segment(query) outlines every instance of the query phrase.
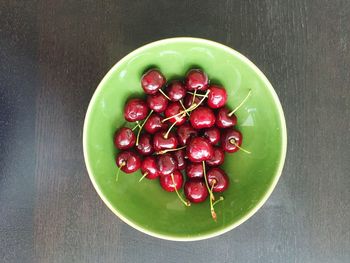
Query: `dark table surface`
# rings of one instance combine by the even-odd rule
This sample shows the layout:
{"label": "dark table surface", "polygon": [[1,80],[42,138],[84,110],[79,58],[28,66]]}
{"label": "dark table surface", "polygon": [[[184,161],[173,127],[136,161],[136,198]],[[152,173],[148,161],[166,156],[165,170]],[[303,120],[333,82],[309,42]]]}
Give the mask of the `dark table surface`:
{"label": "dark table surface", "polygon": [[[350,55],[350,0],[316,1],[273,0],[253,1],[167,1],[163,0],[149,1],[44,0],[40,1],[0,0],[0,262],[349,262],[350,258]],[[175,36],[190,36],[211,39],[232,47],[249,57],[269,78],[280,98],[285,112],[288,129],[288,151],[283,174],[274,192],[265,205],[248,222],[218,238],[190,243],[163,241],[138,232],[119,220],[102,202],[93,188],[86,171],[82,151],[82,131],[84,116],[90,99],[98,83],[111,66],[135,48],[152,41]]]}

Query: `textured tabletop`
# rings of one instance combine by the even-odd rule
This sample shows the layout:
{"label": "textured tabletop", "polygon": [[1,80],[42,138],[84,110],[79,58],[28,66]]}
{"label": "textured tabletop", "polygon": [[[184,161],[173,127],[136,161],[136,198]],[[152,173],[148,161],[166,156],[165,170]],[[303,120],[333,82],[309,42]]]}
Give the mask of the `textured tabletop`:
{"label": "textured tabletop", "polygon": [[[90,0],[44,0],[40,1],[0,0],[0,262],[175,262],[350,262],[350,43],[350,0],[319,1],[269,0],[256,1],[240,0],[145,1],[135,0],[104,1]],[[286,117],[288,132],[288,152],[282,176],[274,192],[265,205],[247,222],[222,236],[208,240],[186,243],[165,241],[150,237],[131,228],[115,216],[103,203],[92,186],[86,171],[82,151],[82,128],[86,109],[96,86],[111,66],[135,48],[156,40],[177,36],[190,36],[210,39],[228,45],[250,58],[268,77],[280,98]]]}

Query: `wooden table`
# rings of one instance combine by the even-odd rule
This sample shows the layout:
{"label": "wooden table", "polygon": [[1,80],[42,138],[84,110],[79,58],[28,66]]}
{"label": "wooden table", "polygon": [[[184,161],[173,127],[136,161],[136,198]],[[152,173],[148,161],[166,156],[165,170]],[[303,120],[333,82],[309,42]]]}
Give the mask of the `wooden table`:
{"label": "wooden table", "polygon": [[[40,1],[0,0],[0,262],[232,262],[350,262],[350,23],[350,0],[319,1],[268,0],[262,1],[198,1],[171,1],[159,0],[147,1],[45,0]],[[82,131],[84,116],[90,99],[98,83],[111,66],[132,50],[149,42],[174,36],[190,36],[211,39],[232,47],[249,57],[269,78],[280,98],[285,112],[288,129],[288,153],[282,177],[268,202],[248,221],[236,229],[220,237],[198,242],[184,243],[163,241],[138,232],[119,220],[102,202],[93,188],[86,171],[82,151]]]}

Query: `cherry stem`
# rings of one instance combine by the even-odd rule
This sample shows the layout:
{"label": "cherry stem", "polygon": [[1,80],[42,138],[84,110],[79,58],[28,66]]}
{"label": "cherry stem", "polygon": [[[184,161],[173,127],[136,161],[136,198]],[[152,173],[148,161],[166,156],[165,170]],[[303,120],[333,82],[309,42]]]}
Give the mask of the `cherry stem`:
{"label": "cherry stem", "polygon": [[180,101],[179,101],[181,105],[184,110],[185,111],[186,111],[186,113],[189,117],[190,115],[186,110],[187,110],[182,101],[181,99]]}
{"label": "cherry stem", "polygon": [[139,180],[140,183],[148,174],[148,172],[145,172]]}
{"label": "cherry stem", "polygon": [[142,128],[141,127],[141,124],[140,126],[139,121],[136,121],[137,126],[136,124],[136,126],[132,128],[132,132],[133,131],[138,127]]}
{"label": "cherry stem", "polygon": [[175,121],[169,128],[165,135],[164,136],[165,139],[168,139],[169,134],[172,128],[176,125],[177,121]]}
{"label": "cherry stem", "polygon": [[237,144],[235,139],[233,138],[229,140],[230,143],[234,145],[238,148],[244,152],[248,154],[251,154],[251,152],[245,149]]}
{"label": "cherry stem", "polygon": [[[215,223],[217,218],[216,213],[214,209],[213,199],[211,197],[210,200],[210,204],[211,214],[214,221],[215,221]],[[210,191],[212,194],[212,191],[216,182],[216,181],[214,178]],[[217,201],[219,201],[218,199]]]}
{"label": "cherry stem", "polygon": [[211,90],[207,90],[206,94],[205,95],[197,105],[196,103],[192,105],[195,105],[193,109],[190,110],[192,111],[201,105],[206,98],[210,91]]}
{"label": "cherry stem", "polygon": [[192,103],[191,105],[194,104],[197,92],[197,90],[196,88],[193,94]]}
{"label": "cherry stem", "polygon": [[207,95],[206,94],[202,94],[190,92],[186,92],[188,93],[195,96],[203,97],[207,97]]}
{"label": "cherry stem", "polygon": [[213,203],[213,207],[218,203],[224,200],[224,197],[222,196],[220,196],[219,200],[217,200]]}
{"label": "cherry stem", "polygon": [[156,155],[164,154],[168,152],[177,151],[185,148],[188,146],[182,146],[182,147],[174,149],[168,149],[157,152]]}
{"label": "cherry stem", "polygon": [[185,201],[181,196],[178,191],[176,187],[176,185],[173,174],[171,174],[172,181],[174,186],[174,189],[177,195],[180,200],[184,205],[189,207],[191,204],[188,200]]}
{"label": "cherry stem", "polygon": [[162,89],[159,89],[159,92],[165,97],[169,100],[171,100],[164,92]]}
{"label": "cherry stem", "polygon": [[143,127],[153,112],[153,110],[150,111],[150,112],[140,127],[137,134],[136,141],[136,145],[137,147],[139,143],[139,139],[141,131]]}
{"label": "cherry stem", "polygon": [[215,200],[215,198],[209,186],[206,174],[205,161],[202,162],[203,168],[203,172],[206,186],[210,195],[210,199]]}
{"label": "cherry stem", "polygon": [[123,167],[127,164],[125,163],[127,162],[123,161],[118,168],[116,176],[116,183],[118,180],[120,171],[122,168]]}
{"label": "cherry stem", "polygon": [[251,91],[250,89],[247,95],[237,107],[227,115],[230,117],[242,106],[249,97],[251,95]]}

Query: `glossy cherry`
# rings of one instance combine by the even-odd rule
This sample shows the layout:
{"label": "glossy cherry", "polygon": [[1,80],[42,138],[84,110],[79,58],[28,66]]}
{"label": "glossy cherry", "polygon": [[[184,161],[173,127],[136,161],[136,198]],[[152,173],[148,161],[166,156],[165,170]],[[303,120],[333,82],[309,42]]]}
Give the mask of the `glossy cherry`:
{"label": "glossy cherry", "polygon": [[189,143],[186,149],[186,152],[188,157],[190,161],[195,162],[200,162],[208,160],[212,158],[214,151],[213,153],[213,148],[211,144],[204,138],[200,137],[194,137]]}
{"label": "glossy cherry", "polygon": [[178,141],[176,135],[172,132],[169,133],[167,138],[164,137],[166,133],[167,132],[162,131],[155,133],[153,139],[153,147],[156,153],[162,150],[171,149],[175,149],[178,145]]}
{"label": "glossy cherry", "polygon": [[193,178],[186,181],[184,187],[184,192],[187,199],[191,202],[195,203],[199,203],[205,201],[208,196],[208,191],[205,184],[202,179],[198,178]]}
{"label": "glossy cherry", "polygon": [[147,96],[147,104],[150,109],[158,113],[162,113],[167,107],[168,103],[168,99],[164,97],[161,93],[155,93],[157,94]]}
{"label": "glossy cherry", "polygon": [[212,128],[205,129],[203,133],[203,135],[212,145],[216,145],[220,140],[220,131],[219,129],[215,127],[210,127]]}
{"label": "glossy cherry", "polygon": [[209,91],[207,102],[208,106],[214,109],[220,108],[224,106],[227,100],[227,93],[225,89],[224,88],[217,85],[211,85],[209,88],[210,93]]}
{"label": "glossy cherry", "polygon": [[184,98],[187,92],[185,86],[182,82],[178,81],[172,81],[168,86],[166,90],[167,92],[168,97],[173,101],[178,101]]}
{"label": "glossy cherry", "polygon": [[222,149],[226,152],[233,153],[239,150],[240,147],[242,143],[242,135],[239,131],[231,129],[226,129],[223,133],[221,137],[221,143]]}
{"label": "glossy cherry", "polygon": [[117,155],[116,162],[117,165],[120,169],[121,170],[126,173],[132,173],[136,171],[140,168],[141,164],[141,160],[139,156],[135,153],[131,151],[125,151],[121,152]]}
{"label": "glossy cherry", "polygon": [[153,113],[148,119],[145,124],[144,127],[144,128],[148,133],[153,134],[157,132],[162,130],[166,130],[168,127],[168,125],[165,121],[163,124],[162,119],[163,119],[159,114],[155,113]]}
{"label": "glossy cherry", "polygon": [[124,116],[127,121],[132,122],[133,122],[145,119],[147,116],[149,112],[149,108],[144,100],[135,98],[137,99],[130,99],[125,106],[124,111]]}
{"label": "glossy cherry", "polygon": [[136,137],[134,133],[131,129],[126,127],[123,127],[117,131],[114,136],[114,143],[117,148],[121,150],[125,150],[131,148],[135,145],[136,139]]}
{"label": "glossy cherry", "polygon": [[159,155],[157,158],[157,165],[159,172],[160,175],[162,176],[169,175],[174,172],[177,168],[177,162],[173,155],[169,153],[167,153],[165,154]]}
{"label": "glossy cherry", "polygon": [[186,145],[189,141],[192,138],[197,136],[198,132],[188,123],[184,123],[184,124],[178,127],[177,130],[177,135],[179,140],[179,144],[182,145]]}
{"label": "glossy cherry", "polygon": [[211,159],[206,161],[206,164],[209,166],[218,166],[223,164],[224,162],[225,155],[223,149],[221,147],[215,146],[214,147],[214,153]]}
{"label": "glossy cherry", "polygon": [[[184,103],[183,101],[185,107],[188,108],[192,105],[193,101],[193,96],[195,96],[191,94],[187,94],[184,99]],[[196,96],[194,102],[195,103],[198,105],[201,100],[201,97],[200,96]]]}
{"label": "glossy cherry", "polygon": [[159,175],[159,170],[158,170],[156,157],[152,156],[148,156],[142,161],[141,166],[141,171],[143,175],[147,174],[146,177],[148,179],[154,179],[158,177]]}
{"label": "glossy cherry", "polygon": [[186,174],[188,178],[203,178],[204,174],[203,167],[202,163],[198,163],[188,162],[186,168]]}
{"label": "glossy cherry", "polygon": [[152,139],[151,135],[147,133],[143,133],[140,137],[138,145],[136,146],[136,150],[137,150],[139,154],[144,155],[149,155],[153,153],[154,151],[153,146]]}
{"label": "glossy cherry", "polygon": [[186,114],[184,113],[179,115],[179,113],[183,111],[184,110],[180,103],[178,102],[170,102],[164,113],[165,117],[170,119],[167,120],[172,123],[175,123],[175,121],[177,126],[178,126],[182,124],[186,121]]}
{"label": "glossy cherry", "polygon": [[230,111],[226,108],[225,107],[219,109],[216,116],[216,123],[217,127],[222,128],[226,128],[233,127],[237,122],[237,117],[233,114],[230,116],[229,117]]}
{"label": "glossy cherry", "polygon": [[178,150],[173,152],[172,153],[177,162],[177,167],[180,171],[181,170],[185,169],[186,165],[185,156],[185,151],[184,149],[180,149],[182,150]]}
{"label": "glossy cherry", "polygon": [[165,85],[166,80],[162,73],[158,70],[156,69],[151,69],[148,71],[142,76],[141,81],[141,85],[143,89],[146,94],[153,94],[157,93],[160,88]]}
{"label": "glossy cherry", "polygon": [[[212,191],[215,192],[222,192],[226,190],[228,188],[229,184],[229,178],[226,174],[221,168],[215,167],[207,171],[207,177],[208,183],[211,187],[213,186]],[[214,183],[214,187],[213,184],[213,182]]]}
{"label": "glossy cherry", "polygon": [[185,79],[186,88],[191,91],[197,90],[201,90],[203,91],[207,89],[208,87],[209,81],[208,77],[206,73],[199,69],[192,69],[188,71],[186,75],[186,81]]}
{"label": "glossy cherry", "polygon": [[[183,184],[183,177],[181,172],[177,170],[176,170],[172,173],[173,177],[173,180],[171,174],[165,175],[166,176],[161,176],[159,179],[160,184],[163,189],[169,192],[173,192],[176,190],[180,190]],[[173,181],[174,178],[174,183]]]}
{"label": "glossy cherry", "polygon": [[215,123],[215,116],[213,112],[210,108],[203,106],[201,106],[192,111],[189,119],[191,124],[193,128],[198,129],[208,128],[212,127]]}

